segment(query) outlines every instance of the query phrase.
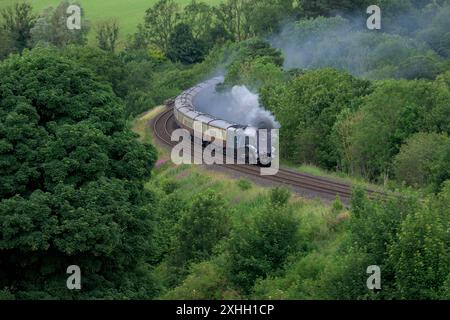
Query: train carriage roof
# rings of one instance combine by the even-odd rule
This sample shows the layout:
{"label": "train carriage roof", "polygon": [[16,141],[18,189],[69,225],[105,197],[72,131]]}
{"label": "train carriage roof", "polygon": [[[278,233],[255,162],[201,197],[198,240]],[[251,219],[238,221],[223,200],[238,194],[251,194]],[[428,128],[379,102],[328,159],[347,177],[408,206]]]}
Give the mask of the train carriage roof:
{"label": "train carriage roof", "polygon": [[180,113],[185,114],[190,111],[194,111],[189,107],[185,106],[183,106],[177,109]]}
{"label": "train carriage roof", "polygon": [[211,126],[216,127],[222,129],[228,129],[228,128],[233,126],[233,124],[224,120],[218,119],[216,119],[208,124]]}
{"label": "train carriage roof", "polygon": [[198,113],[198,115],[195,119],[195,121],[200,121],[200,122],[208,124],[213,121],[216,120],[215,118],[209,115],[205,114]]}
{"label": "train carriage roof", "polygon": [[[197,116],[198,118],[199,113],[194,111],[191,109],[184,109],[182,113],[183,113],[183,115],[187,117],[192,119],[193,121]],[[185,110],[187,111],[184,111]]]}

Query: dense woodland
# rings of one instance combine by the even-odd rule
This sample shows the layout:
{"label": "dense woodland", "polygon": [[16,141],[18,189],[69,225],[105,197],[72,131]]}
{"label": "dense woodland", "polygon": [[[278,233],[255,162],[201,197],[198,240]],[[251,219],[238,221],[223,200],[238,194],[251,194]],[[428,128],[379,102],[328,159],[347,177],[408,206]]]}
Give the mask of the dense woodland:
{"label": "dense woodland", "polygon": [[[123,46],[119,46],[120,21],[114,20],[94,24],[83,16],[80,31],[65,28],[67,1],[36,15],[29,3],[21,2],[0,12],[0,299],[438,299],[450,299],[450,5],[449,1],[386,0],[370,1],[294,0],[226,0],[216,6],[197,0],[182,8],[174,0],[160,0],[143,13],[144,18]],[[394,192],[389,199],[369,199],[361,187],[355,186],[349,209],[338,198],[331,206],[299,199],[283,188],[259,191],[247,180],[213,184],[199,171],[182,180],[186,167],[153,168],[158,159],[158,150],[130,129],[135,118],[198,82],[221,72],[226,76],[224,86],[245,85],[260,96],[261,105],[272,112],[281,125],[281,153],[283,162],[296,165],[308,164],[376,184]],[[378,3],[383,13],[382,30],[366,29],[366,7]],[[82,267],[82,291],[66,289],[66,267],[74,264]],[[378,265],[382,271],[382,290],[374,291],[366,289],[367,266]],[[87,34],[95,32],[97,46],[87,45]]]}

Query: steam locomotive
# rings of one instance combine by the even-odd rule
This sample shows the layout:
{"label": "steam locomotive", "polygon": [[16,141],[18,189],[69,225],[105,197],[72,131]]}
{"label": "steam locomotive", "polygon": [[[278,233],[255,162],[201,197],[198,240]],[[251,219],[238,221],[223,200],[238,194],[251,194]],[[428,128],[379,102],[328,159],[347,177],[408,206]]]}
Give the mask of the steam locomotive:
{"label": "steam locomotive", "polygon": [[[201,131],[202,139],[204,144],[213,141],[229,151],[234,152],[234,157],[239,163],[256,164],[263,166],[270,166],[276,151],[272,143],[274,133],[270,130],[263,130],[255,127],[242,125],[219,119],[211,115],[197,111],[193,103],[194,99],[201,91],[218,84],[222,82],[223,78],[217,77],[201,83],[185,91],[175,99],[174,106],[174,115],[178,126],[189,131],[192,136]],[[214,135],[209,133],[214,132]]]}

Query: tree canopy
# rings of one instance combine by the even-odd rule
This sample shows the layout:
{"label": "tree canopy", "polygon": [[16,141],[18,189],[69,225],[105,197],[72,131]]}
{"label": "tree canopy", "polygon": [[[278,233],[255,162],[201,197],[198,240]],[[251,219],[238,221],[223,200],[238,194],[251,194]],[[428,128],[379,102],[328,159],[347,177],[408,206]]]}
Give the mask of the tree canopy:
{"label": "tree canopy", "polygon": [[[123,106],[107,84],[97,81],[91,71],[52,49],[36,49],[21,56],[11,57],[0,64],[0,152],[1,156],[0,183],[0,267],[3,271],[0,277],[0,287],[12,287],[17,297],[68,297],[71,293],[65,289],[65,269],[72,264],[78,265],[84,269],[85,296],[119,296],[127,277],[133,276],[133,270],[145,267],[144,263],[152,253],[152,206],[144,201],[146,194],[143,189],[143,181],[148,179],[156,156],[154,148],[137,141],[126,125]],[[136,295],[143,293],[136,288]]]}

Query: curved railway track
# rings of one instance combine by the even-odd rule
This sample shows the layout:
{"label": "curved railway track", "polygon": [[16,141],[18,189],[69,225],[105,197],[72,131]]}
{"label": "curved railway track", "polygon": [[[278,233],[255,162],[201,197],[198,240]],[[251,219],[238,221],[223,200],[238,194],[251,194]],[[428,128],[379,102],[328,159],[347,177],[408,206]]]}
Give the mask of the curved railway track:
{"label": "curved railway track", "polygon": [[[347,204],[351,196],[352,185],[342,182],[334,181],[330,179],[324,178],[280,168],[278,174],[273,176],[260,176],[260,167],[249,165],[230,165],[224,164],[215,166],[224,167],[231,170],[276,183],[288,185],[315,196],[329,200],[334,199],[337,195]],[[167,106],[167,108],[153,120],[153,131],[155,136],[160,142],[169,147],[177,144],[177,142],[172,142],[171,137],[172,131],[177,128],[173,113],[172,106]],[[374,190],[367,190],[370,197],[386,197],[385,193]],[[201,158],[201,154],[193,154],[194,158]]]}

